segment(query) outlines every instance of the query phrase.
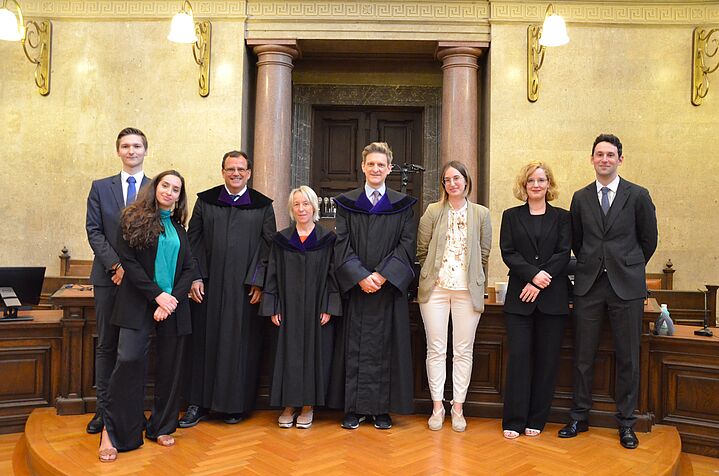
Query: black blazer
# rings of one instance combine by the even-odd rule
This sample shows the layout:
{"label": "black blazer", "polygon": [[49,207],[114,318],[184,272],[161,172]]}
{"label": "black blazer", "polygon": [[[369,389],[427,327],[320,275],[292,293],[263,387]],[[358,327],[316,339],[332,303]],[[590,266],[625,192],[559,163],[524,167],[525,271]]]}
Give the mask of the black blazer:
{"label": "black blazer", "polygon": [[[571,234],[570,216],[568,211],[547,204],[542,223],[539,243],[535,242],[533,227],[528,205],[526,204],[505,210],[503,214],[500,233],[500,245],[503,262],[509,267],[509,282],[504,307],[505,312],[523,315],[529,315],[537,309],[543,313],[556,315],[569,314],[567,265],[570,258]],[[534,302],[521,302],[520,293],[527,283],[531,282],[534,276],[542,269],[552,276],[551,284],[541,291]]]}
{"label": "black blazer", "polygon": [[[93,285],[100,286],[114,286],[111,277],[110,270],[113,265],[120,261],[117,249],[117,240],[121,210],[125,207],[124,203],[121,179],[121,174],[93,181],[87,200],[86,229],[89,243],[94,253],[94,259],[90,278]],[[140,188],[150,184],[150,179],[144,175]]]}
{"label": "black blazer", "polygon": [[613,290],[621,299],[626,300],[645,298],[647,294],[645,272],[646,265],[656,249],[658,237],[656,214],[655,207],[647,190],[622,178],[619,183],[615,198],[606,217],[602,213],[595,182],[575,192],[571,204],[572,231],[573,239],[572,247],[577,258],[577,267],[575,275],[574,294],[582,297],[589,291],[599,274],[605,267]]}
{"label": "black blazer", "polygon": [[[117,294],[112,320],[113,325],[134,329],[139,329],[147,325],[147,318],[154,323],[153,314],[157,306],[155,298],[164,291],[154,281],[157,242],[147,249],[139,250],[131,247],[123,237],[120,229],[117,240],[120,257],[125,273]],[[191,322],[188,295],[194,276],[194,265],[185,229],[173,221],[180,240],[174,284],[172,294],[179,302],[174,314],[159,324],[157,332],[164,335],[186,335],[191,333]]]}

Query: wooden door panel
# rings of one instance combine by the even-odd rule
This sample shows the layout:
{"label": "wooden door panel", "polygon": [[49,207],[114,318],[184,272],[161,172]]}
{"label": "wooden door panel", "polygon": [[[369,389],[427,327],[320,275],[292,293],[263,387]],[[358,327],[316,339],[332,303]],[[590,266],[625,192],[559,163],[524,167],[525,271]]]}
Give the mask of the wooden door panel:
{"label": "wooden door panel", "polygon": [[[361,151],[369,142],[386,141],[393,150],[393,163],[398,164],[411,163],[422,165],[423,161],[422,146],[422,110],[417,108],[357,107],[339,107],[317,108],[313,109],[313,138],[311,164],[311,185],[320,197],[334,196],[353,189],[363,184],[364,176],[361,170]],[[410,195],[420,197],[422,188],[421,175],[410,175],[407,191]],[[401,190],[401,175],[394,173],[387,178],[387,185],[396,190]],[[423,209],[420,202],[418,210]]]}

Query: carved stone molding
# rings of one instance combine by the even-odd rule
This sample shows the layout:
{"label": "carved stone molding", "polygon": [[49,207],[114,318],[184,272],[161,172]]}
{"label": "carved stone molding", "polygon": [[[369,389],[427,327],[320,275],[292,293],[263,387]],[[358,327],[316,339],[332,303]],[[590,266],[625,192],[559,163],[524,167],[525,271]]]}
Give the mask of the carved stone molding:
{"label": "carved stone molding", "polygon": [[[262,37],[263,28],[269,28],[271,36],[277,37],[276,30],[289,29],[296,38],[309,37],[328,38],[344,31],[344,36],[372,39],[369,34],[374,32],[376,38],[399,36],[421,39],[442,39],[489,40],[489,23],[516,22],[537,22],[543,18],[548,1],[494,0],[451,0],[439,1],[417,0],[411,1],[393,0],[371,1],[326,0],[317,2],[306,0],[196,0],[192,2],[195,15],[200,18],[225,19],[249,19],[248,32],[251,37]],[[555,1],[556,10],[569,22],[612,24],[711,24],[719,21],[719,2],[700,0],[673,1],[665,0],[643,1],[622,0],[600,1]],[[180,9],[180,0],[22,0],[24,16],[57,19],[140,19],[169,18]]]}
{"label": "carved stone molding", "polygon": [[247,4],[247,38],[260,38],[332,39],[336,38],[366,40],[381,39],[416,40],[438,40],[442,39],[459,40],[490,41],[489,17],[489,1],[448,0],[444,1],[401,1],[395,0],[373,1],[340,1],[336,0],[314,1],[270,1],[249,0]]}
{"label": "carved stone molding", "polygon": [[[62,18],[83,19],[137,19],[170,18],[179,11],[181,4],[180,0],[58,0],[51,1],[42,0],[21,0],[24,15],[30,17],[48,17],[54,19]],[[192,3],[194,15],[199,18],[211,17],[215,19],[223,18],[244,19],[246,14],[246,0],[227,1],[213,0],[194,0]]]}
{"label": "carved stone molding", "polygon": [[389,18],[396,20],[417,20],[436,21],[442,19],[470,20],[485,19],[489,16],[489,1],[395,1],[391,0],[379,1],[358,1],[354,2],[346,1],[268,1],[248,0],[248,16],[257,17],[284,17],[296,19],[300,17],[310,17],[314,19],[362,19],[374,21]]}
{"label": "carved stone molding", "polygon": [[[719,21],[719,2],[708,2],[704,0],[639,2],[623,0],[601,2],[581,1],[574,2],[570,1],[553,2],[558,14],[562,15],[567,22],[578,23],[617,24],[645,24],[649,25],[666,24],[681,24],[692,25],[700,23],[711,23]],[[511,22],[539,22],[544,18],[548,1],[515,1],[491,0],[490,23]]]}

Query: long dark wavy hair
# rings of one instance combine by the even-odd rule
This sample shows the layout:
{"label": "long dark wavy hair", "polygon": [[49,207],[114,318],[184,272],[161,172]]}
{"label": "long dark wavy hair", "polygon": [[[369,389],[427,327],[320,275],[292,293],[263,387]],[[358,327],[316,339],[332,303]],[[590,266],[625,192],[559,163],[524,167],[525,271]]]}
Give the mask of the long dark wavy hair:
{"label": "long dark wavy hair", "polygon": [[178,177],[182,185],[179,198],[171,214],[173,220],[184,227],[186,223],[188,213],[185,186],[185,180],[177,170],[167,170],[153,178],[150,185],[143,188],[138,195],[137,200],[122,211],[121,218],[122,235],[132,248],[143,249],[150,247],[164,230],[160,220],[159,208],[156,198],[156,190],[163,177],[170,175]]}

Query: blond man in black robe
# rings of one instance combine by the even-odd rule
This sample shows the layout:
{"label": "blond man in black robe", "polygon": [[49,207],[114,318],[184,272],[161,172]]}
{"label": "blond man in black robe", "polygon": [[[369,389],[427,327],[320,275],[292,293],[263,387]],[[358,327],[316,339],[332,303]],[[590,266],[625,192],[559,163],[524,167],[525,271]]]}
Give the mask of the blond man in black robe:
{"label": "blond man in black robe", "polygon": [[335,200],[337,204],[335,258],[335,271],[340,290],[345,295],[344,318],[337,321],[338,328],[329,401],[330,406],[344,409],[343,428],[354,429],[369,416],[373,417],[375,428],[388,430],[393,425],[389,412],[405,414],[413,412],[412,366],[407,289],[414,277],[416,229],[412,208],[416,199],[386,187],[385,181],[392,168],[392,151],[386,143],[371,143],[363,149],[362,168],[366,180],[364,186],[338,196]]}

